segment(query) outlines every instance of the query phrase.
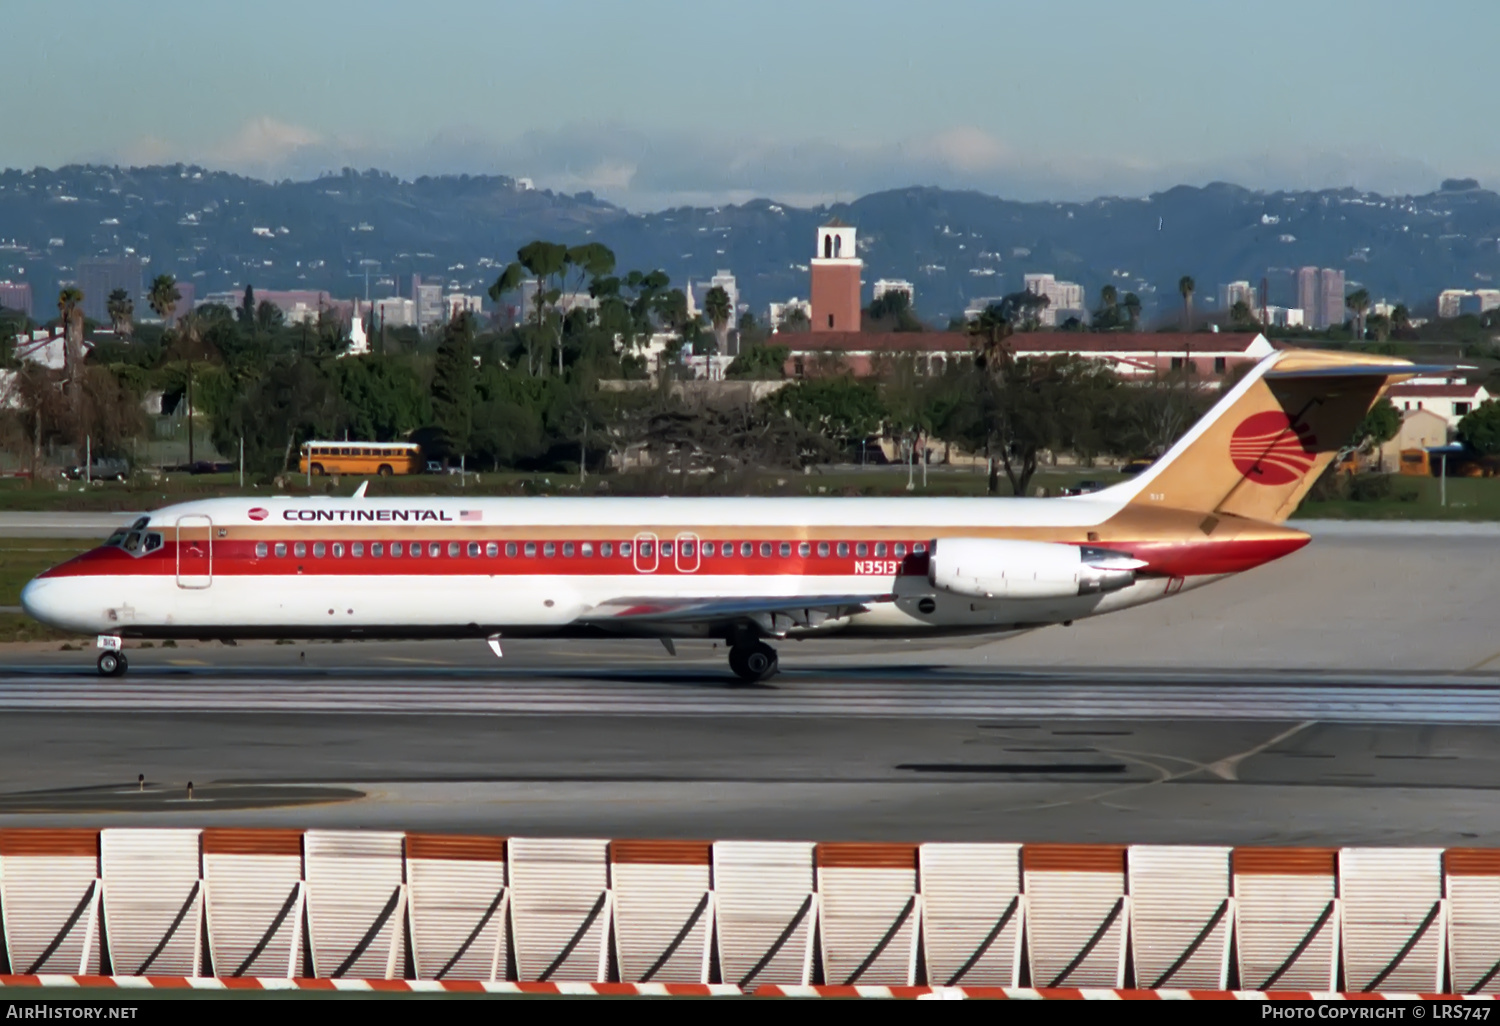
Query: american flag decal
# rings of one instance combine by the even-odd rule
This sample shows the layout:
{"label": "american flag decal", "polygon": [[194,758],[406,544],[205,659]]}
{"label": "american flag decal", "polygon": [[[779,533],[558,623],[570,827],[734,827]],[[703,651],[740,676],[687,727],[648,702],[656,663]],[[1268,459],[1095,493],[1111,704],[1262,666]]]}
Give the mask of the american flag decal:
{"label": "american flag decal", "polygon": [[472,510],[462,510],[459,514],[459,518],[461,522],[477,522],[482,521],[482,511]]}

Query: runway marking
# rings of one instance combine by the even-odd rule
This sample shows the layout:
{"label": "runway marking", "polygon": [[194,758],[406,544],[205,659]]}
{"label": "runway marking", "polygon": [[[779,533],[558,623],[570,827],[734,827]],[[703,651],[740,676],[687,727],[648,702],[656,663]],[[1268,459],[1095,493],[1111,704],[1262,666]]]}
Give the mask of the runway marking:
{"label": "runway marking", "polygon": [[205,667],[213,665],[206,661],[194,659],[169,659],[168,661],[172,666],[195,667]]}
{"label": "runway marking", "polygon": [[1262,744],[1235,755],[1222,759],[1203,768],[1228,781],[1238,781],[1237,772],[1240,763],[1275,746],[1314,725],[1315,721],[1308,720],[1296,725]]}
{"label": "runway marking", "polygon": [[1468,667],[1465,668],[1463,672],[1475,672],[1500,659],[1500,651],[1497,651],[1485,659]]}
{"label": "runway marking", "polygon": [[443,666],[458,665],[451,661],[426,658],[391,656],[377,656],[376,658],[382,661],[407,664]]}
{"label": "runway marking", "polygon": [[715,675],[682,675],[654,681],[551,679],[542,676],[408,677],[304,671],[292,676],[231,675],[182,669],[110,679],[82,675],[0,676],[0,711],[239,712],[585,716],[610,717],[704,716],[868,718],[1143,720],[1181,719],[1500,724],[1500,685],[1397,683],[1329,686],[1209,681],[1164,684],[1027,677],[978,682],[933,674],[897,680],[850,677],[847,681],[801,680],[789,673],[768,687],[740,687]]}

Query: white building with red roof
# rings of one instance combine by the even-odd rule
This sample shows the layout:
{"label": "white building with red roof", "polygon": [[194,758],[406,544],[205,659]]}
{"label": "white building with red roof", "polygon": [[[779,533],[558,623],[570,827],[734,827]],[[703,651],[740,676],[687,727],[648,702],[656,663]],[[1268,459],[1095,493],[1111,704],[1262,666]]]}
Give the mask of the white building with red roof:
{"label": "white building with red roof", "polygon": [[1439,380],[1419,379],[1393,386],[1387,394],[1399,411],[1430,411],[1443,417],[1451,428],[1456,428],[1460,420],[1476,407],[1493,397],[1482,384],[1472,383],[1459,377]]}

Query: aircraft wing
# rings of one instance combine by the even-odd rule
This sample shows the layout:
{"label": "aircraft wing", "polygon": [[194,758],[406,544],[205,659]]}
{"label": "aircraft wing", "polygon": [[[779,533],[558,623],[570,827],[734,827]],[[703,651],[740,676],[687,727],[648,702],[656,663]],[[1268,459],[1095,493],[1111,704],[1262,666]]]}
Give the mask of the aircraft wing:
{"label": "aircraft wing", "polygon": [[699,623],[707,621],[727,621],[760,617],[791,622],[800,626],[863,611],[871,604],[894,601],[894,594],[884,594],[772,596],[718,596],[683,598],[660,597],[622,598],[602,603],[583,615],[582,621],[601,625],[645,623]]}

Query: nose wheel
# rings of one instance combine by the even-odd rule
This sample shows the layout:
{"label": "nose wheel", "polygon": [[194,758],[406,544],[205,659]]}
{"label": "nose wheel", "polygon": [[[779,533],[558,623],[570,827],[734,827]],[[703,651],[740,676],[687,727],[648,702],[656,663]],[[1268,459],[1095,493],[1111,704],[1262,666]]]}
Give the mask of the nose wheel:
{"label": "nose wheel", "polygon": [[112,677],[119,677],[124,675],[128,668],[128,661],[123,653],[112,651],[106,651],[99,656],[97,663],[98,672],[101,676]]}
{"label": "nose wheel", "polygon": [[739,677],[747,682],[758,682],[766,680],[775,675],[779,669],[778,655],[772,647],[760,641],[732,646],[729,653],[729,662],[731,670]]}

